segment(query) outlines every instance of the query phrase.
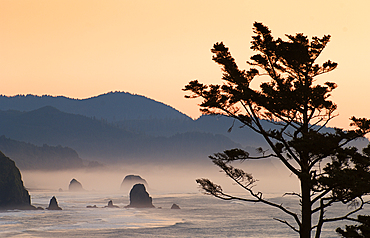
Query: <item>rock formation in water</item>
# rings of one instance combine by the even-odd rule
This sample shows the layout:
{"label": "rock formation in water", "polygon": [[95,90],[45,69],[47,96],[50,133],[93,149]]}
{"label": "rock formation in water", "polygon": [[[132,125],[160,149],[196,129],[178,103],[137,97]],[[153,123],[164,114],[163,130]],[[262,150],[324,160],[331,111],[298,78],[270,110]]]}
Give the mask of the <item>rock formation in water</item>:
{"label": "rock formation in water", "polygon": [[84,191],[84,190],[80,182],[79,182],[75,179],[73,178],[70,182],[69,187],[69,191],[74,191],[72,192],[79,191]]}
{"label": "rock formation in water", "polygon": [[104,207],[106,208],[120,208],[118,206],[114,205],[113,204],[112,200],[109,201],[107,206]]}
{"label": "rock formation in water", "polygon": [[171,209],[180,209],[180,208],[177,204],[173,204],[171,207]]}
{"label": "rock formation in water", "polygon": [[56,199],[55,196],[53,196],[50,201],[49,204],[49,206],[45,209],[52,210],[62,210],[62,208],[60,208]]}
{"label": "rock formation in water", "polygon": [[31,201],[29,193],[25,188],[22,181],[21,174],[18,168],[16,167],[15,162],[7,157],[0,151],[0,209],[37,209],[31,205]]}
{"label": "rock formation in water", "polygon": [[148,185],[145,179],[142,178],[138,175],[126,175],[124,179],[121,184],[121,190],[131,189],[133,185],[140,183],[146,185],[144,186],[148,186]]}
{"label": "rock formation in water", "polygon": [[142,184],[135,184],[131,190],[130,193],[130,204],[125,208],[153,208],[152,199],[147,192],[145,186]]}

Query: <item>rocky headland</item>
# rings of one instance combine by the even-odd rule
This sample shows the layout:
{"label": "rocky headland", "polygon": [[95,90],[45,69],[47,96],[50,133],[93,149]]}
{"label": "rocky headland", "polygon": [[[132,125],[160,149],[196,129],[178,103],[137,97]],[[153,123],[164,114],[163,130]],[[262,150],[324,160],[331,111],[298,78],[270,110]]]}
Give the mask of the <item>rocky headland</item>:
{"label": "rocky headland", "polygon": [[11,209],[31,210],[37,209],[31,205],[31,201],[29,193],[25,188],[21,176],[21,174],[14,161],[13,161],[7,157],[0,151],[0,210]]}

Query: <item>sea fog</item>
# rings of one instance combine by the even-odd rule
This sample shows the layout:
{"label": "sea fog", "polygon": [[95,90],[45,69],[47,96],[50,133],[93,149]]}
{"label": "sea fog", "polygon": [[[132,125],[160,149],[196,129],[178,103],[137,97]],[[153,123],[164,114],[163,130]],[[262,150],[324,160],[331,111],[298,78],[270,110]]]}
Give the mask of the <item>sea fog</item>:
{"label": "sea fog", "polygon": [[[229,178],[216,166],[209,161],[209,165],[199,165],[194,163],[184,164],[155,164],[153,163],[144,165],[138,164],[114,164],[92,169],[65,170],[59,171],[43,171],[27,170],[21,171],[26,188],[30,190],[52,190],[56,191],[60,190],[67,191],[69,183],[73,178],[80,182],[86,191],[105,192],[115,192],[120,191],[120,186],[123,180],[126,175],[139,175],[148,182],[147,190],[151,193],[196,193],[200,192],[199,187],[195,180],[199,178],[208,178],[215,183],[221,185],[226,192],[245,192]],[[272,194],[276,195],[282,193],[296,191],[299,187],[295,176],[289,173],[285,168],[275,161],[268,160],[263,162],[257,161],[247,161],[240,163],[235,163],[235,167],[242,168],[247,172],[252,174],[257,181],[255,185],[255,189],[266,194]]]}
{"label": "sea fog", "polygon": [[[177,164],[171,165],[165,164],[129,165],[117,164],[98,169],[57,171],[21,171],[25,185],[29,189],[33,206],[46,207],[51,197],[56,195],[59,205],[64,210],[58,211],[39,210],[35,211],[14,211],[0,212],[0,237],[7,237],[297,237],[297,234],[285,225],[272,218],[277,218],[294,223],[291,218],[277,209],[263,204],[238,201],[226,201],[202,194],[195,180],[197,178],[208,178],[223,187],[224,191],[241,196],[249,195],[217,169],[211,162],[208,166],[201,166],[193,164]],[[261,164],[247,161],[236,165],[252,172],[258,181],[253,190],[263,192],[265,197],[276,203],[284,205],[295,212],[299,212],[299,202],[297,198],[288,196],[282,197],[285,192],[299,191],[296,178],[273,161],[266,161]],[[128,190],[119,190],[123,178],[129,174],[139,175],[147,181],[148,185],[147,190],[153,200],[154,209],[142,209],[124,208],[129,202]],[[347,223],[342,222],[325,225],[321,237],[338,237],[334,229]],[[68,184],[74,177],[83,185],[84,192],[68,192]],[[327,215],[336,215],[346,213],[346,208],[333,206]],[[104,208],[110,199],[120,208]],[[174,202],[182,208],[178,210],[169,209]],[[95,210],[86,207],[96,205]]]}

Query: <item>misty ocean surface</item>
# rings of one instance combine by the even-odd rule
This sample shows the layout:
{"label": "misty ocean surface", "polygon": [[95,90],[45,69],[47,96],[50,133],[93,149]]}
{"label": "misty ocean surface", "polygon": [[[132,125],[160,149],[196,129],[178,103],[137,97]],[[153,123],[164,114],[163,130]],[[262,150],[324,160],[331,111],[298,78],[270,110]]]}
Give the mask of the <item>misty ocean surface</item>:
{"label": "misty ocean surface", "polygon": [[[55,195],[62,211],[39,210],[35,211],[8,211],[0,212],[0,237],[297,237],[298,235],[285,225],[274,220],[273,217],[291,221],[290,218],[278,210],[262,204],[233,201],[225,201],[199,193],[177,194],[151,194],[155,208],[147,209],[127,209],[123,207],[129,204],[129,197],[120,193],[112,193],[108,194],[88,192],[73,193],[69,192],[31,191],[32,204],[36,206],[47,207],[51,197]],[[338,222],[324,225],[322,237],[339,237],[334,231],[337,226],[344,225]],[[284,199],[284,205],[294,210],[297,203],[292,198]],[[107,205],[109,200],[113,200],[114,206],[118,204],[119,208],[101,208]],[[272,201],[279,202],[283,201],[281,197],[274,197],[270,195]],[[173,203],[179,204],[181,210],[170,209]],[[95,205],[99,208],[85,208],[89,205]],[[334,208],[334,212],[339,214],[343,211]]]}

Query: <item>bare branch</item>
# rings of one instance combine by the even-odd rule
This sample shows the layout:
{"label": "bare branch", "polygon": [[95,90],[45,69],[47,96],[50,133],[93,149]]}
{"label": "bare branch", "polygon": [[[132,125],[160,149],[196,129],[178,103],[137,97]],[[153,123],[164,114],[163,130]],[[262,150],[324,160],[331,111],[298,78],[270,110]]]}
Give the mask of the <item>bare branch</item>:
{"label": "bare branch", "polygon": [[[270,138],[267,133],[263,128],[259,121],[257,119],[256,124],[258,128],[259,128],[260,132],[266,141],[269,145],[274,151],[279,159],[283,162],[285,166],[295,174],[298,176],[299,174],[298,170],[291,165],[276,148],[275,146],[270,139]],[[252,110],[253,117],[258,118],[253,111]]]}
{"label": "bare branch", "polygon": [[300,160],[299,159],[291,149],[291,148],[284,139],[279,140],[284,144],[285,148],[288,152],[290,156],[292,156],[293,159],[299,164],[300,164]]}
{"label": "bare branch", "polygon": [[328,123],[333,119],[338,116],[340,115],[338,114],[337,114],[333,116],[331,116],[331,111],[328,116],[330,117],[325,121],[325,123],[316,131],[319,131],[327,126]]}
{"label": "bare branch", "polygon": [[[300,226],[301,224],[297,214],[290,211],[284,207],[282,205],[271,202],[262,198],[262,193],[258,192],[259,193],[254,193],[253,190],[249,187],[245,185],[237,178],[233,175],[227,167],[221,167],[228,176],[235,182],[240,186],[250,193],[251,196],[253,197],[259,202],[278,208],[287,214],[292,216],[295,220],[298,225]],[[243,200],[236,197],[233,197],[233,199],[236,199]],[[229,198],[233,196],[228,196]],[[251,185],[252,183],[248,184]]]}
{"label": "bare branch", "polygon": [[[335,201],[334,199],[330,198],[323,198],[319,201],[321,201],[319,206],[316,208],[312,209],[311,213],[313,214],[321,210],[323,210],[328,207],[332,205]],[[329,200],[329,202],[325,204],[322,202],[325,200]]]}
{"label": "bare branch", "polygon": [[340,217],[333,218],[327,219],[323,219],[323,222],[330,222],[342,220],[346,220],[350,217],[349,216],[354,214],[358,212],[364,208],[362,207],[366,204],[369,204],[369,201],[365,202],[364,202],[362,198],[359,198],[361,202],[359,207],[355,209]]}
{"label": "bare branch", "polygon": [[[331,191],[331,189],[327,189],[325,190],[321,193],[311,200],[312,205],[313,204],[315,203],[326,195]],[[314,214],[314,209],[313,212]]]}
{"label": "bare branch", "polygon": [[289,227],[296,232],[299,233],[299,230],[290,224],[285,220],[283,220],[276,218],[272,218],[275,220],[287,225]]}

